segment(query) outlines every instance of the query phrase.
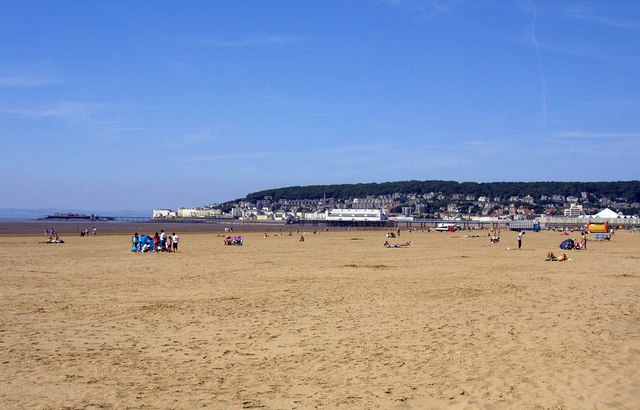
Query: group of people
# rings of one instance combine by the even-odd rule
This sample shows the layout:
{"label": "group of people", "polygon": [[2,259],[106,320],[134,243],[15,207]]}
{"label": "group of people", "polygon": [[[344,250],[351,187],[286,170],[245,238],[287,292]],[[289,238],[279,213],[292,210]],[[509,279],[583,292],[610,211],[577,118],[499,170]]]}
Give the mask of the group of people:
{"label": "group of people", "polygon": [[244,243],[244,238],[241,236],[226,236],[224,239],[224,245],[229,245],[242,246]]}
{"label": "group of people", "polygon": [[52,243],[59,244],[64,243],[64,240],[63,240],[59,237],[57,233],[56,232],[55,236],[50,236],[44,241],[40,243]]}
{"label": "group of people", "polygon": [[[88,227],[87,226],[84,230],[80,231],[80,236],[83,237],[88,237],[90,232]],[[93,227],[92,230],[93,235],[95,236],[97,233],[97,228],[95,227]]]}
{"label": "group of people", "polygon": [[179,237],[175,232],[169,235],[163,230],[159,232],[161,233],[155,232],[154,236],[140,235],[136,232],[132,238],[132,243],[131,252],[178,252]]}
{"label": "group of people", "polygon": [[46,239],[47,240],[40,242],[43,243],[54,243],[59,244],[65,242],[58,235],[57,231],[53,228],[45,228],[44,234]]}

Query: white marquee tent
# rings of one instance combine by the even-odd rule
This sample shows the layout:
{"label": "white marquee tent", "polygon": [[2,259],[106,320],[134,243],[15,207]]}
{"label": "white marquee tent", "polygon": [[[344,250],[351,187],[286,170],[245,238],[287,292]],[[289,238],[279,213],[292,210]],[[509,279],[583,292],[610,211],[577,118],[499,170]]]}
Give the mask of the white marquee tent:
{"label": "white marquee tent", "polygon": [[608,208],[607,208],[594,215],[595,218],[622,218],[623,216]]}

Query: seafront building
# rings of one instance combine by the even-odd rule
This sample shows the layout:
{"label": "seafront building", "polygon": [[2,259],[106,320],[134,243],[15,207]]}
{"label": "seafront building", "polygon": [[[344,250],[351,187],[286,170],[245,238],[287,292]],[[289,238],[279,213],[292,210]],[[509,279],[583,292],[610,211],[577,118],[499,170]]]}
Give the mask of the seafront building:
{"label": "seafront building", "polygon": [[325,220],[331,222],[380,222],[388,219],[386,213],[380,209],[333,209],[325,211]]}
{"label": "seafront building", "polygon": [[169,209],[153,209],[153,214],[152,218],[173,218],[177,217],[177,213]]}
{"label": "seafront building", "polygon": [[579,205],[575,203],[572,203],[569,208],[564,210],[564,216],[571,217],[577,217],[581,215],[584,215],[584,210],[582,205]]}
{"label": "seafront building", "polygon": [[220,209],[210,208],[179,208],[177,212],[177,216],[183,218],[215,218],[221,216],[222,212]]}

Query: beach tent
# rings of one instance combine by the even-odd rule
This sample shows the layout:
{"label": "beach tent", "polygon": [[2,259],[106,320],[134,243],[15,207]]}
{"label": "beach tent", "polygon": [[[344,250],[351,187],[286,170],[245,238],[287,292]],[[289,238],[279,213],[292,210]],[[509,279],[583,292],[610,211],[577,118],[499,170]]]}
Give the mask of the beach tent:
{"label": "beach tent", "polygon": [[575,245],[574,241],[571,239],[567,239],[563,241],[562,241],[560,245],[560,249],[566,250],[570,250],[574,249]]}
{"label": "beach tent", "polygon": [[152,237],[151,237],[147,235],[142,235],[141,237],[140,235],[139,246],[139,250],[143,249],[145,245],[149,245],[149,250],[151,251],[155,250],[155,245]]}
{"label": "beach tent", "polygon": [[607,208],[594,215],[595,218],[618,218],[622,215],[620,215],[614,211],[608,208]]}

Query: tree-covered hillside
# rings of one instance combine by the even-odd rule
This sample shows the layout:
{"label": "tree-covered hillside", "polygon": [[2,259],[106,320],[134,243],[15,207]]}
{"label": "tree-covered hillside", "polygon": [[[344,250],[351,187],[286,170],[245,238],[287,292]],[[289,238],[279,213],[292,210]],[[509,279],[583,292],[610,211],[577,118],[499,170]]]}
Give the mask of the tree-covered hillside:
{"label": "tree-covered hillside", "polygon": [[325,197],[339,199],[360,198],[369,196],[388,195],[396,193],[405,194],[426,194],[432,192],[441,193],[445,195],[459,194],[480,196],[508,198],[512,196],[523,196],[530,195],[537,199],[543,195],[558,195],[579,197],[583,191],[594,195],[598,198],[620,199],[630,202],[640,202],[640,181],[588,182],[495,182],[485,183],[446,181],[433,180],[429,181],[420,181],[412,180],[395,182],[325,185],[298,186],[270,189],[248,194],[246,200],[253,201],[270,197],[274,200],[283,199],[317,199]]}

